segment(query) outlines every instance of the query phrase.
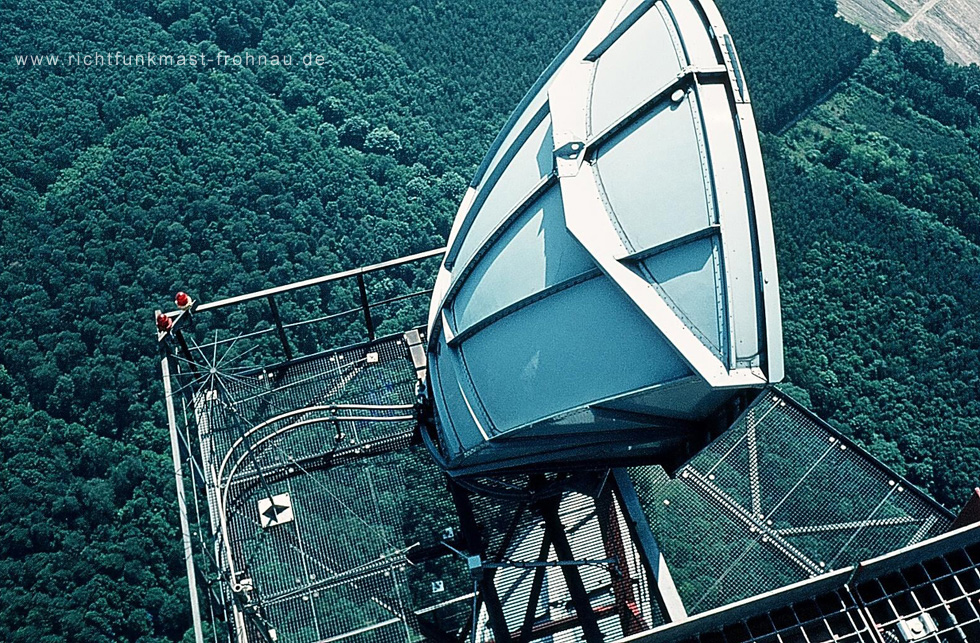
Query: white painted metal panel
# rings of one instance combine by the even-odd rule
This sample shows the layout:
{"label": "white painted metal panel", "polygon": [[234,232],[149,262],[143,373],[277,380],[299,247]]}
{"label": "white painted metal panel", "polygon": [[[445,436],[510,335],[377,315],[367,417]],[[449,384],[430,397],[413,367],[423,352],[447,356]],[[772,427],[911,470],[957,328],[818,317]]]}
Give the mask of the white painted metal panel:
{"label": "white painted metal panel", "polygon": [[635,447],[647,453],[668,453],[689,430],[693,440],[699,426],[742,390],[761,387],[782,377],[782,353],[775,256],[760,148],[742,75],[724,24],[711,0],[610,0],[536,84],[491,148],[460,208],[433,297],[429,328],[432,390],[442,446],[452,471],[491,470],[496,464],[598,458],[588,445],[601,445],[610,453]]}

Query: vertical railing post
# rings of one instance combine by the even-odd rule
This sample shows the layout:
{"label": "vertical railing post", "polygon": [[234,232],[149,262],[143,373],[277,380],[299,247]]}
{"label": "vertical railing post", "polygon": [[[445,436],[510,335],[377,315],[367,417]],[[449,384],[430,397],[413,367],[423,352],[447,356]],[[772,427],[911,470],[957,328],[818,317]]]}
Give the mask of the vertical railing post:
{"label": "vertical railing post", "polygon": [[277,304],[273,296],[269,294],[268,300],[279,338],[284,350],[285,355],[288,361],[293,360],[293,354],[290,346],[282,323]]}
{"label": "vertical railing post", "polygon": [[161,368],[164,387],[174,475],[177,497],[186,572],[191,605],[191,613],[195,643],[204,643],[199,594],[197,588],[197,572],[193,556],[193,550],[188,515],[188,509],[185,497],[186,491],[183,476],[183,465],[176,423],[176,412],[174,408],[169,356],[164,356],[161,361]]}
{"label": "vertical railing post", "polygon": [[356,277],[363,311],[365,324],[367,328],[369,341],[374,341],[375,337],[375,330],[370,310],[370,305],[368,299],[363,273],[358,273]]}
{"label": "vertical railing post", "polygon": [[643,510],[627,469],[618,468],[612,470],[616,493],[631,537],[641,557],[641,561],[647,573],[651,592],[661,610],[664,621],[672,623],[687,619],[687,613],[663,555],[650,527],[649,522]]}

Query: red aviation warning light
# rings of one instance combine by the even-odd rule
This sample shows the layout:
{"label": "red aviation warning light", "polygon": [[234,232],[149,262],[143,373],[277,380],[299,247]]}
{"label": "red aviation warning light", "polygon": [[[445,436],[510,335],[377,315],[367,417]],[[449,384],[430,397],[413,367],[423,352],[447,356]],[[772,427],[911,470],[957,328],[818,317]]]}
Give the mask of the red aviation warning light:
{"label": "red aviation warning light", "polygon": [[165,313],[159,313],[156,318],[156,325],[159,332],[169,332],[173,328],[174,324],[173,320]]}
{"label": "red aviation warning light", "polygon": [[193,306],[194,302],[187,293],[180,291],[176,294],[174,302],[175,302],[176,307],[182,311],[187,311]]}

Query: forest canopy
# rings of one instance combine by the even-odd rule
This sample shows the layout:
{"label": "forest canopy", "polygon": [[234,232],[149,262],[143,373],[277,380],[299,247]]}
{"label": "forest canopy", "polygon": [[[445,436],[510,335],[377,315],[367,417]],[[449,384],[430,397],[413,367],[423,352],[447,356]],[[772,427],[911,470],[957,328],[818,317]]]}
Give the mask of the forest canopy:
{"label": "forest canopy", "polygon": [[[229,0],[201,3],[155,0],[101,5],[47,0],[3,5],[0,66],[0,262],[0,479],[5,501],[0,509],[0,639],[13,642],[175,641],[185,637],[189,619],[151,314],[182,288],[205,301],[441,246],[467,181],[509,112],[547,63],[596,10],[598,2],[484,3],[341,2]],[[835,16],[831,0],[726,0],[720,4],[740,52],[764,138],[782,281],[789,379],[807,392],[815,409],[952,508],[964,498],[980,465],[978,417],[980,236],[980,76],[977,69],[946,66],[937,47],[890,37],[871,55],[872,40]],[[16,64],[14,55],[97,51],[166,51],[185,56],[286,52],[323,54],[325,65],[238,67],[76,67]]]}

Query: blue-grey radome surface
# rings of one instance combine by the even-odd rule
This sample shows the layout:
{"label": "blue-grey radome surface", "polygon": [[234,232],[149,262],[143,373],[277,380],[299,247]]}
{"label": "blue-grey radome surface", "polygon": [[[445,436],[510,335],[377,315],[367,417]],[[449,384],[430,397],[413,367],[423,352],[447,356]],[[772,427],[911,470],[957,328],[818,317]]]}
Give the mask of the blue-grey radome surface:
{"label": "blue-grey radome surface", "polygon": [[450,468],[476,472],[538,459],[568,461],[669,450],[742,389],[761,387],[782,377],[782,353],[777,278],[767,191],[754,119],[733,43],[711,0],[609,1],[538,80],[494,143],[459,208],[435,290],[428,324],[431,395],[435,404],[439,438]]}

